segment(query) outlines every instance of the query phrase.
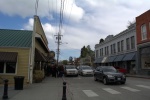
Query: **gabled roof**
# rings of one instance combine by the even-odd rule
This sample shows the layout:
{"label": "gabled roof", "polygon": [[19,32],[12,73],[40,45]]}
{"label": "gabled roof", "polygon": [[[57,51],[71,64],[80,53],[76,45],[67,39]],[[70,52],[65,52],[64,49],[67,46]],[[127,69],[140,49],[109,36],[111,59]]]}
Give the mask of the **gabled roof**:
{"label": "gabled roof", "polygon": [[25,47],[26,48],[31,47],[32,41],[32,32],[34,31],[20,30],[16,30],[4,29],[0,29],[0,47]]}

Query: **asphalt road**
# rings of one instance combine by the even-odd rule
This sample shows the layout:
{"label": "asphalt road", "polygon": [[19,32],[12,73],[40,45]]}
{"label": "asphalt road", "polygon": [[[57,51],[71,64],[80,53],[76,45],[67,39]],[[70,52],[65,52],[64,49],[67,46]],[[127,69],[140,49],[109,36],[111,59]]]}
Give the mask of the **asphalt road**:
{"label": "asphalt road", "polygon": [[126,84],[122,85],[123,84],[115,84],[105,85],[101,82],[97,81],[94,81],[93,77],[84,77],[80,76],[78,77],[65,77],[65,81],[67,82],[67,96],[68,94],[67,100],[150,100],[150,79],[145,79],[137,78],[127,77],[127,79]]}

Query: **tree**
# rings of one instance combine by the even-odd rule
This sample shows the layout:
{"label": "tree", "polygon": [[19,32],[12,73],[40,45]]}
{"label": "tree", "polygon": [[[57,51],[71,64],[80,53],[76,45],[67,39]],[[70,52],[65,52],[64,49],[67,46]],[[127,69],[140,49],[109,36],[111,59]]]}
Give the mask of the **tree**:
{"label": "tree", "polygon": [[62,61],[63,65],[67,65],[68,64],[68,60],[64,60]]}
{"label": "tree", "polygon": [[87,53],[88,55],[88,50],[84,45],[82,49],[81,47],[81,53],[80,57],[82,58],[86,57]]}
{"label": "tree", "polygon": [[104,40],[104,39],[101,38],[99,42],[99,44],[105,41]]}

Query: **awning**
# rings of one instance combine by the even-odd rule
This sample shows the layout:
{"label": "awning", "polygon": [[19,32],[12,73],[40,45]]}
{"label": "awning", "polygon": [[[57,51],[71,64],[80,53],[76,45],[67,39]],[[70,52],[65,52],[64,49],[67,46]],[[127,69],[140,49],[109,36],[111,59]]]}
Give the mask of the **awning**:
{"label": "awning", "polygon": [[95,59],[94,63],[101,63],[101,62],[103,59],[103,57],[101,57],[96,59]]}
{"label": "awning", "polygon": [[125,55],[121,54],[123,55],[117,55],[116,59],[114,60],[115,62],[122,61]]}
{"label": "awning", "polygon": [[0,52],[0,62],[17,62],[17,57],[18,53],[16,52]]}
{"label": "awning", "polygon": [[123,57],[123,61],[135,60],[135,52],[130,53],[126,54],[124,58]]}
{"label": "awning", "polygon": [[105,63],[107,62],[107,57],[104,57],[102,61],[100,62]]}
{"label": "awning", "polygon": [[112,57],[108,57],[108,61],[106,62],[114,62],[114,61],[116,57],[117,56],[110,56]]}
{"label": "awning", "polygon": [[35,60],[36,62],[47,61],[46,56],[45,58],[44,54],[42,54],[39,50],[35,49]]}

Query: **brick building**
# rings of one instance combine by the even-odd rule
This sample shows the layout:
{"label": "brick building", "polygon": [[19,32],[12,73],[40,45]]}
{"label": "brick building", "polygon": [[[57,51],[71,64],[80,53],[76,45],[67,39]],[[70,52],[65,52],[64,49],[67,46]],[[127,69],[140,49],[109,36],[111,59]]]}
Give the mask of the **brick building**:
{"label": "brick building", "polygon": [[146,75],[150,75],[150,10],[149,10],[144,13],[136,17],[136,27],[137,43],[137,55],[138,53],[137,58],[137,73],[140,74]]}

